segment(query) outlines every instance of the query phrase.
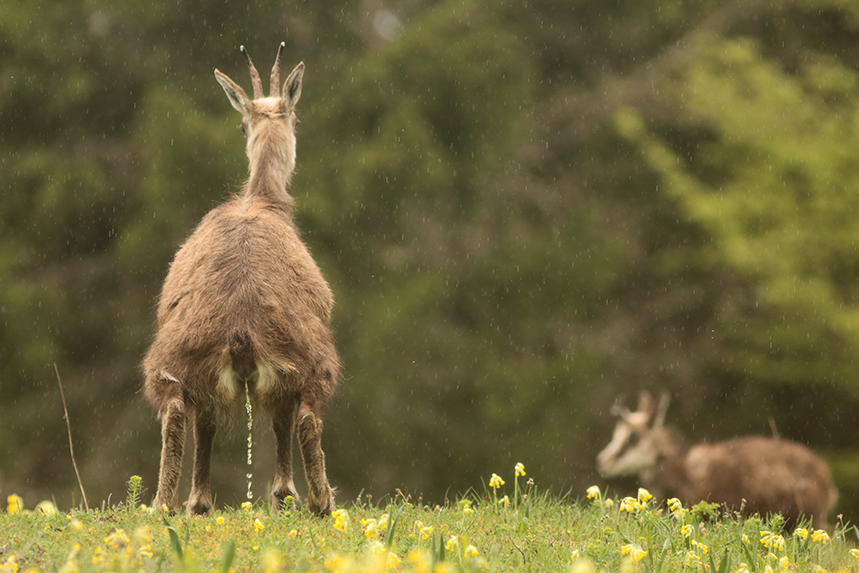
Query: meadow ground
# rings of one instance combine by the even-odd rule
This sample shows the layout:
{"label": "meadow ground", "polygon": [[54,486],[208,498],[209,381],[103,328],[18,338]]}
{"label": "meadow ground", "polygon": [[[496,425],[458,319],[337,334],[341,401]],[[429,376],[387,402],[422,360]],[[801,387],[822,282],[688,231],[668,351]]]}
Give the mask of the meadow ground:
{"label": "meadow ground", "polygon": [[0,518],[0,573],[19,571],[214,571],[413,572],[442,573],[462,571],[619,572],[812,572],[859,571],[859,530],[839,519],[829,531],[803,524],[792,530],[783,530],[780,516],[745,518],[706,502],[687,509],[676,500],[658,503],[643,489],[636,498],[611,498],[594,486],[577,499],[538,491],[519,463],[506,481],[494,473],[485,486],[441,505],[430,506],[397,492],[393,498],[377,502],[364,498],[343,501],[331,517],[318,518],[303,510],[272,513],[266,504],[247,503],[238,508],[217,510],[205,518],[153,513],[140,504],[140,478],[130,478],[128,500],[105,510],[58,512],[50,501],[28,511],[17,496],[9,496],[5,515]]}

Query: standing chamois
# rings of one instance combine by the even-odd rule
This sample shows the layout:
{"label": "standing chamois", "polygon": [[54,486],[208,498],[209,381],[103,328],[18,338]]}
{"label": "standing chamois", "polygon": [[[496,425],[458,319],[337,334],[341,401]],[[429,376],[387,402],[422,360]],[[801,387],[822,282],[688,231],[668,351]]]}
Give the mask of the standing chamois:
{"label": "standing chamois", "polygon": [[838,497],[827,464],[802,444],[781,439],[760,437],[743,437],[713,444],[701,444],[689,448],[674,428],[663,427],[669,397],[665,393],[655,409],[649,393],[640,394],[637,413],[616,406],[612,412],[619,416],[612,440],[597,457],[598,470],[605,477],[638,474],[643,485],[659,498],[675,495],[685,503],[693,504],[703,500],[721,503],[749,514],[781,513],[787,525],[796,524],[801,515],[812,518],[815,526],[822,528]]}
{"label": "standing chamois", "polygon": [[308,485],[307,502],[309,510],[318,515],[331,514],[334,493],[327,479],[321,441],[321,412],[338,385],[340,364],[330,328],[333,294],[301,239],[292,217],[293,198],[286,192],[295,166],[295,107],[300,97],[304,65],[299,62],[281,87],[279,77],[282,42],[270,78],[270,96],[265,98],[260,77],[243,46],[253,85],[254,99],[250,99],[240,86],[216,69],[214,73],[233,107],[242,114],[250,176],[239,195],[209,212],[177,253],[163,285],[157,313],[158,332],[143,362],[145,396],[157,411],[162,425],[162,448],[159,481],[153,509],[175,508],[183,455],[186,421],[192,422],[196,446],[191,491],[187,506],[188,514],[206,514],[212,507],[210,467],[212,445],[218,424],[244,403],[247,394],[271,419],[276,442],[276,468],[271,494],[271,505],[276,511],[289,495],[298,502],[292,471],[292,438],[296,429]]}

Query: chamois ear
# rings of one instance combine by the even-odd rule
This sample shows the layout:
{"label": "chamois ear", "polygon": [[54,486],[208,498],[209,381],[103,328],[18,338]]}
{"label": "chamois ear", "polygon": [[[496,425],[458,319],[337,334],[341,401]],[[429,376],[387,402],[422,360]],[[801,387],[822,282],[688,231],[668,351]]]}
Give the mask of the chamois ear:
{"label": "chamois ear", "polygon": [[233,107],[241,113],[245,117],[249,117],[252,103],[242,88],[224,74],[215,69],[214,73],[217,80],[224,90]]}
{"label": "chamois ear", "polygon": [[304,70],[304,65],[302,61],[294,69],[286,80],[284,84],[281,96],[284,102],[284,107],[288,110],[294,108],[300,98],[302,85],[302,81]]}

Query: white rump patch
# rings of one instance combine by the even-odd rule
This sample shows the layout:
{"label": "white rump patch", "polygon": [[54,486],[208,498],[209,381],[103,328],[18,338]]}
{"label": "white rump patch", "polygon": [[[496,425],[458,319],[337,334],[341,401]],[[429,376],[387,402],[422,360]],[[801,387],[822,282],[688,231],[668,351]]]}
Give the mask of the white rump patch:
{"label": "white rump patch", "polygon": [[264,362],[256,364],[256,368],[247,381],[240,378],[230,364],[226,365],[219,373],[217,388],[218,395],[224,404],[229,404],[233,402],[247,382],[251,381],[255,382],[254,394],[265,394],[271,391],[275,386],[279,377],[296,371],[295,367],[288,363],[278,363]]}

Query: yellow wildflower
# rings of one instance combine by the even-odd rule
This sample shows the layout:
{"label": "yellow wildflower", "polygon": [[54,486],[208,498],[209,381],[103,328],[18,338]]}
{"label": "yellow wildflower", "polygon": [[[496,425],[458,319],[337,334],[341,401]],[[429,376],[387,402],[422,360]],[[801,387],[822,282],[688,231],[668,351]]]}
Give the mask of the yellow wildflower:
{"label": "yellow wildflower", "polygon": [[680,531],[681,535],[685,536],[686,537],[690,537],[692,533],[694,530],[693,526],[688,524],[685,524],[681,527]]}
{"label": "yellow wildflower", "polygon": [[114,548],[124,548],[130,543],[130,539],[123,529],[118,529],[103,540],[105,544]]}
{"label": "yellow wildflower", "polygon": [[259,532],[263,530],[265,526],[264,525],[260,520],[258,517],[256,520],[255,518],[254,524],[253,524],[256,531]]}
{"label": "yellow wildflower", "polygon": [[644,558],[647,554],[647,552],[633,544],[626,544],[621,547],[622,555],[629,555],[635,563]]}
{"label": "yellow wildflower", "polygon": [[794,531],[793,535],[803,540],[807,539],[808,535],[808,530],[804,528],[798,528]]}
{"label": "yellow wildflower", "polygon": [[515,466],[515,477],[525,476],[526,474],[523,463],[517,463]]}
{"label": "yellow wildflower", "polygon": [[447,540],[445,547],[446,551],[452,552],[459,547],[458,537],[453,535]]}
{"label": "yellow wildflower", "polygon": [[81,531],[84,527],[83,523],[81,522],[76,518],[72,518],[69,523],[70,526],[73,530],[77,532]]}
{"label": "yellow wildflower", "polygon": [[653,498],[652,494],[648,490],[644,488],[638,488],[637,499],[642,505],[646,503]]}
{"label": "yellow wildflower", "polygon": [[685,562],[686,566],[692,566],[697,564],[701,562],[701,558],[699,554],[694,551],[690,551],[686,553]]}
{"label": "yellow wildflower", "polygon": [[691,539],[691,544],[696,547],[705,555],[708,553],[708,547],[706,544],[698,542],[698,541],[693,539],[692,541]]}
{"label": "yellow wildflower", "polygon": [[629,513],[634,513],[643,507],[636,498],[628,497],[624,497],[621,501],[620,510],[625,511]]}
{"label": "yellow wildflower", "polygon": [[241,508],[245,511],[249,511],[251,510],[253,506],[252,502],[248,501],[241,503]]}
{"label": "yellow wildflower", "polygon": [[15,494],[12,494],[7,497],[7,514],[18,514],[22,512],[23,508],[23,501],[21,497]]}
{"label": "yellow wildflower", "polygon": [[19,569],[16,559],[14,555],[10,555],[10,556],[0,567],[0,573],[17,573]]}
{"label": "yellow wildflower", "polygon": [[298,535],[298,533],[296,529],[293,529],[288,532],[289,537],[290,536],[293,537],[297,537]]}
{"label": "yellow wildflower", "polygon": [[464,550],[463,554],[468,558],[472,558],[477,556],[478,554],[479,556],[479,551],[477,549],[474,545],[468,545]]}
{"label": "yellow wildflower", "polygon": [[218,516],[215,521],[216,521],[216,524],[221,525],[223,525],[225,522],[226,521],[224,517],[222,516]]}
{"label": "yellow wildflower", "polygon": [[741,538],[742,542],[747,544],[751,543],[749,537],[745,534],[743,534]]}
{"label": "yellow wildflower", "polygon": [[859,549],[854,548],[849,550],[849,554],[853,557],[859,560]]}
{"label": "yellow wildflower", "polygon": [[595,485],[593,485],[587,488],[587,498],[592,499],[598,501],[601,499],[601,493],[599,487]]}
{"label": "yellow wildflower", "polygon": [[349,516],[347,510],[343,509],[339,509],[332,512],[332,516],[334,519],[333,527],[339,531],[347,531],[349,524]]}
{"label": "yellow wildflower", "polygon": [[36,505],[36,511],[42,514],[47,515],[53,515],[58,513],[58,510],[56,506],[51,500],[45,500]]}
{"label": "yellow wildflower", "polygon": [[419,533],[422,540],[427,540],[431,536],[433,531],[433,527],[431,526],[422,526]]}
{"label": "yellow wildflower", "polygon": [[283,566],[283,560],[280,552],[273,548],[266,548],[261,555],[260,560],[264,573],[274,573],[281,570]]}
{"label": "yellow wildflower", "polygon": [[812,541],[821,543],[821,544],[825,545],[829,542],[830,538],[827,532],[821,529],[816,529],[811,535]]}
{"label": "yellow wildflower", "polygon": [[379,528],[376,520],[372,518],[368,519],[362,519],[360,522],[364,530],[365,537],[369,539],[372,539],[378,536],[378,532]]}
{"label": "yellow wildflower", "polygon": [[785,542],[783,536],[767,531],[760,531],[761,541],[768,549],[783,551],[785,546]]}
{"label": "yellow wildflower", "polygon": [[387,569],[390,570],[395,569],[401,563],[401,559],[393,551],[388,551],[386,559]]}
{"label": "yellow wildflower", "polygon": [[343,572],[349,564],[350,564],[346,557],[338,554],[329,556],[324,563],[324,567],[333,573]]}
{"label": "yellow wildflower", "polygon": [[474,513],[473,507],[472,509],[471,507],[471,503],[468,499],[464,499],[459,502],[460,503],[458,504],[462,506],[464,514],[470,514]]}
{"label": "yellow wildflower", "polygon": [[430,573],[431,557],[427,551],[415,548],[410,550],[406,555],[406,559],[416,573]]}
{"label": "yellow wildflower", "polygon": [[511,504],[508,496],[506,494],[504,497],[498,500],[499,505],[503,505],[506,507],[510,507]]}
{"label": "yellow wildflower", "polygon": [[493,472],[491,479],[490,477],[489,486],[497,490],[497,489],[505,484],[504,480],[499,476]]}

